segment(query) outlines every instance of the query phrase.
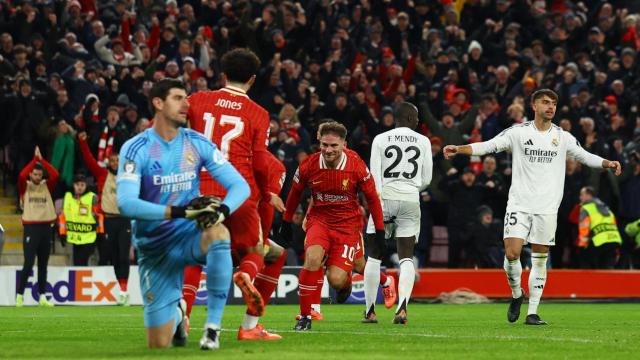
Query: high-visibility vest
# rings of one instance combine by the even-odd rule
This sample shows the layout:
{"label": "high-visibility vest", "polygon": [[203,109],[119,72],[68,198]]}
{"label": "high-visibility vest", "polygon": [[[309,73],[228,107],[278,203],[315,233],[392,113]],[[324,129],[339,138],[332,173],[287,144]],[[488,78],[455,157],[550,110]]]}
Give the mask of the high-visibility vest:
{"label": "high-visibility vest", "polygon": [[64,200],[64,208],[63,210],[66,221],[66,226],[67,242],[73,244],[81,245],[94,243],[97,237],[96,232],[97,222],[93,215],[93,202],[96,195],[92,192],[87,192],[78,199],[73,196],[70,192],[66,192]]}
{"label": "high-visibility vest", "polygon": [[589,202],[589,203],[582,205],[582,209],[588,213],[590,220],[590,230],[592,234],[591,240],[596,248],[606,243],[615,243],[622,244],[622,239],[616,224],[615,217],[611,212],[606,216],[601,213],[594,202]]}
{"label": "high-visibility vest", "polygon": [[630,237],[634,237],[635,238],[636,248],[640,248],[640,219],[626,225],[625,230],[625,231]]}

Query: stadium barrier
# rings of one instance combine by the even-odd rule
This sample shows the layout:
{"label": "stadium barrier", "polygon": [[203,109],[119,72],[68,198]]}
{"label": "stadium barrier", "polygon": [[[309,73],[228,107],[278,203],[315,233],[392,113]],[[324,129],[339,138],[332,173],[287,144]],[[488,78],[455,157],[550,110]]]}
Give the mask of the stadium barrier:
{"label": "stadium barrier", "polygon": [[[588,299],[603,298],[640,298],[640,271],[560,270],[549,270],[548,281],[545,288],[544,298]],[[48,268],[48,280],[46,295],[53,303],[61,305],[115,305],[119,290],[112,266],[84,267],[53,267]],[[419,280],[414,287],[413,294],[415,298],[434,298],[445,292],[466,289],[491,298],[506,298],[510,296],[504,272],[500,269],[484,270],[422,269],[418,271]],[[298,281],[299,267],[285,267],[275,292],[270,302],[274,304],[298,304]],[[17,284],[21,275],[21,268],[16,266],[0,266],[0,306],[14,306]],[[135,305],[142,305],[137,266],[132,266],[129,281],[130,304]],[[353,280],[353,288],[348,303],[364,303],[364,286],[362,276],[355,273]],[[24,300],[25,305],[37,305],[37,283],[33,275],[28,279]],[[230,289],[228,304],[243,304],[242,293],[233,285]],[[196,304],[206,304],[205,275],[203,271]],[[334,295],[329,289],[326,279],[321,296],[326,299]],[[523,288],[527,289],[528,271],[523,274]],[[397,270],[392,269],[387,271],[397,278]],[[383,302],[379,291],[378,302]],[[33,274],[37,274],[35,267]]]}
{"label": "stadium barrier", "polygon": [[[640,298],[640,271],[634,270],[579,270],[549,269],[543,298],[574,299],[605,299]],[[418,272],[420,279],[414,286],[412,295],[416,298],[437,298],[441,293],[454,291],[460,289],[467,289],[490,298],[506,298],[511,296],[511,292],[507,282],[505,272],[501,269],[420,269]],[[523,271],[522,286],[528,293],[528,283],[529,271]],[[387,271],[397,278],[397,269]]]}

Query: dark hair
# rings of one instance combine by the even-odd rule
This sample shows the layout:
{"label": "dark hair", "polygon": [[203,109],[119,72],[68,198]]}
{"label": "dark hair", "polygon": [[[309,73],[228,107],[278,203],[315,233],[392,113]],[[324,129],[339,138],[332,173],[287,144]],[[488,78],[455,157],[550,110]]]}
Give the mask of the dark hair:
{"label": "dark hair", "polygon": [[221,59],[221,70],[226,76],[229,81],[241,83],[246,83],[259,71],[260,65],[260,61],[256,54],[246,48],[236,48],[226,53]]}
{"label": "dark hair", "polygon": [[532,102],[534,102],[544,96],[548,96],[549,97],[557,103],[558,101],[558,96],[553,90],[545,88],[546,89],[542,89],[535,91],[532,95]]}
{"label": "dark hair", "polygon": [[36,162],[32,170],[38,170],[43,172],[43,174],[45,173],[45,169],[43,165],[39,162]]}
{"label": "dark hair", "polygon": [[175,88],[184,90],[186,91],[185,87],[182,81],[176,79],[164,78],[153,85],[150,91],[148,96],[152,112],[155,112],[155,109],[153,105],[153,98],[159,98],[164,101],[167,97],[170,92],[170,90]]}
{"label": "dark hair", "polygon": [[418,123],[418,111],[415,105],[408,102],[404,102],[397,105],[394,111],[394,116],[396,123],[396,127],[407,127],[411,129],[415,129]]}
{"label": "dark hair", "polygon": [[330,122],[325,122],[320,125],[318,129],[318,138],[319,138],[327,134],[333,134],[339,136],[342,140],[346,139],[347,131],[346,127],[342,124],[335,121],[328,121]]}
{"label": "dark hair", "polygon": [[594,188],[591,186],[587,186],[583,187],[583,191],[584,190],[586,194],[588,194],[593,197],[597,196],[596,195],[596,192]]}

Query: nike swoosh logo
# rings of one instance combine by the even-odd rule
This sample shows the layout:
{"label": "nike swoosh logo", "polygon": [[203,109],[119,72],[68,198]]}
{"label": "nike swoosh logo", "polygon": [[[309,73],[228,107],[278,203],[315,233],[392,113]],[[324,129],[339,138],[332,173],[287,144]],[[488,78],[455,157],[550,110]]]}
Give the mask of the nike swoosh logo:
{"label": "nike swoosh logo", "polygon": [[315,185],[320,183],[323,181],[313,181],[312,184]]}

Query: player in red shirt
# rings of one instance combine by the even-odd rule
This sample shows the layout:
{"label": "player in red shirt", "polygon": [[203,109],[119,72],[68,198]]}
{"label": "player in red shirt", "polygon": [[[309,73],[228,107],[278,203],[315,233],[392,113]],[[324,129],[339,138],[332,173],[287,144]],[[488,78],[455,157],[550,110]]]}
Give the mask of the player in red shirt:
{"label": "player in red shirt", "polygon": [[288,197],[281,230],[282,237],[287,240],[291,239],[291,223],[294,212],[300,201],[304,190],[308,185],[312,190],[313,205],[307,216],[307,233],[305,243],[305,261],[299,276],[300,308],[301,312],[294,329],[298,331],[305,331],[311,329],[311,304],[317,289],[318,282],[323,276],[323,263],[327,268],[327,278],[331,286],[338,291],[338,302],[344,302],[351,293],[351,274],[357,247],[362,247],[362,217],[357,196],[359,190],[364,193],[374,221],[377,241],[384,242],[384,225],[381,205],[372,176],[365,164],[355,152],[345,149],[346,129],[342,124],[332,121],[321,125],[318,132],[321,151],[310,156],[301,163],[294,176],[292,189]]}
{"label": "player in red shirt", "polygon": [[263,270],[257,274],[254,284],[262,296],[266,305],[270,298],[278,283],[279,276],[286,261],[287,253],[285,249],[268,238],[272,226],[275,210],[282,212],[286,209],[279,195],[285,178],[286,170],[283,163],[272,154],[267,152],[265,156],[256,157],[255,163],[260,162],[267,165],[255,169],[256,181],[260,190],[261,198],[258,207],[263,236],[265,259],[265,266]]}
{"label": "player in red shirt", "polygon": [[[252,190],[250,198],[231,216],[223,222],[231,234],[232,254],[240,269],[233,276],[234,283],[241,289],[248,307],[247,314],[238,334],[238,340],[272,340],[281,339],[279,335],[267,333],[257,322],[264,312],[264,302],[259,290],[254,286],[253,281],[264,268],[264,247],[258,210],[260,195],[254,174],[254,169],[267,165],[255,159],[266,157],[269,127],[269,113],[249,98],[246,93],[253,84],[260,66],[259,58],[248,49],[238,48],[228,52],[221,58],[221,68],[226,86],[220,90],[199,92],[190,96],[189,118],[191,127],[213,141],[223,154],[248,182]],[[226,190],[204,173],[201,179],[201,190],[203,194],[223,197]],[[199,281],[200,268],[185,269],[185,278],[191,282],[184,287],[193,292]]]}

